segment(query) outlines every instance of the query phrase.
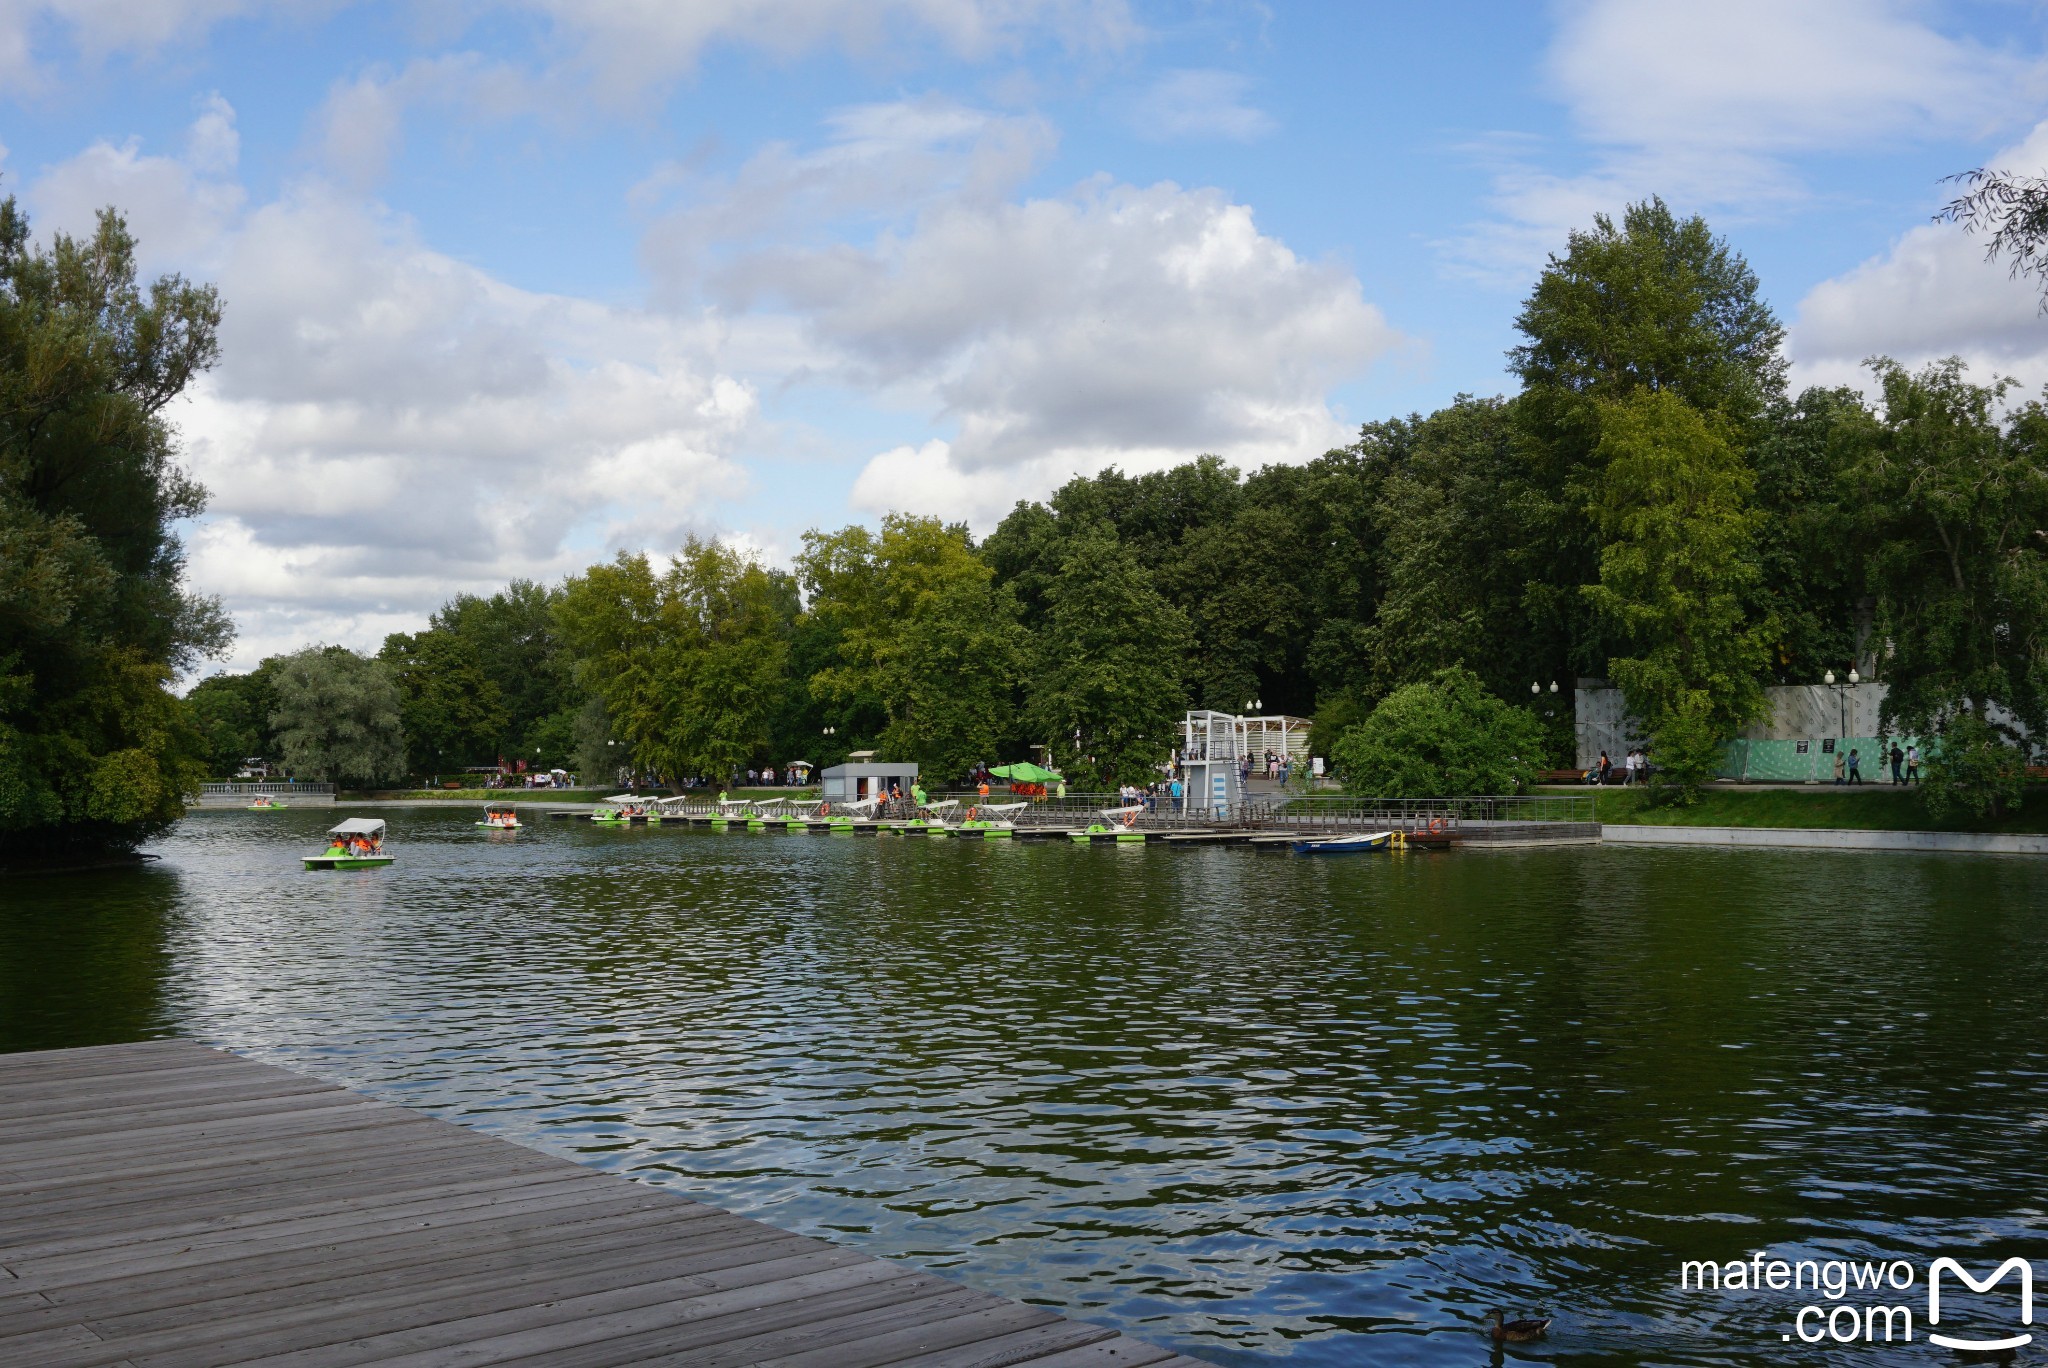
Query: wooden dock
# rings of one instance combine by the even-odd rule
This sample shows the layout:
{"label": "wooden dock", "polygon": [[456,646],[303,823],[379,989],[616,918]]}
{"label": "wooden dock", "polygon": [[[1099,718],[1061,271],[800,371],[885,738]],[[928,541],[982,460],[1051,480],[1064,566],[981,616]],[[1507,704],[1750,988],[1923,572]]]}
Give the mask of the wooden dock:
{"label": "wooden dock", "polygon": [[770,1226],[247,1059],[180,1040],[0,1056],[0,1364],[56,1368],[210,1368],[251,1363],[306,1368],[457,1366],[786,1365],[790,1368],[1140,1368],[1201,1368],[1172,1352],[897,1264]]}

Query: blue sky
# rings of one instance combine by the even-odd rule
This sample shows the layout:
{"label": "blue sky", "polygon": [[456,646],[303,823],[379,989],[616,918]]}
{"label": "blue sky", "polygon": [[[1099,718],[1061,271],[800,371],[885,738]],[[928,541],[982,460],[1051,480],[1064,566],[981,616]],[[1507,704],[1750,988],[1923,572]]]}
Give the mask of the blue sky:
{"label": "blue sky", "polygon": [[228,301],[224,361],[175,415],[214,505],[191,535],[194,581],[224,598],[243,629],[233,664],[318,639],[372,648],[459,589],[487,591],[513,574],[551,579],[620,548],[662,550],[689,533],[730,537],[785,560],[805,531],[904,509],[967,519],[984,532],[1013,502],[1107,465],[1146,470],[1212,450],[1244,467],[1312,458],[1371,419],[1500,390],[1517,302],[1568,230],[1651,192],[1707,219],[1749,257],[1786,324],[1800,382],[1852,383],[1862,357],[1961,355],[2035,385],[2048,378],[2048,329],[2030,297],[1953,230],[1929,225],[1944,174],[1989,161],[2037,171],[2048,158],[2048,17],[2037,4],[1856,3],[1321,5],[1083,0],[481,0],[458,6],[275,0],[65,0],[0,6],[0,189],[22,198],[40,228],[79,230],[107,202],[128,212],[150,267],[218,281]]}

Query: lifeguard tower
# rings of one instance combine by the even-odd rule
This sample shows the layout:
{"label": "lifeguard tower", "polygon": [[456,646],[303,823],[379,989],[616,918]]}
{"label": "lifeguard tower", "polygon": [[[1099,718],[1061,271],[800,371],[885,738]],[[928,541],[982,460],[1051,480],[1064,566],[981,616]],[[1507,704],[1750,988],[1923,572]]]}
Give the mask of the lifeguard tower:
{"label": "lifeguard tower", "polygon": [[1187,816],[1215,821],[1231,821],[1242,812],[1244,799],[1241,766],[1247,751],[1246,721],[1241,716],[1200,709],[1186,714],[1182,750],[1182,767],[1185,778]]}

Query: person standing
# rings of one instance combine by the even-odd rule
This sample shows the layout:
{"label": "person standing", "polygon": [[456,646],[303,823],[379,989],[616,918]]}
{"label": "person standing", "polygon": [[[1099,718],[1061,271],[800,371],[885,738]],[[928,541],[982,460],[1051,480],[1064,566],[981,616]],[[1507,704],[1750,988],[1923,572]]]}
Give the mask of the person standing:
{"label": "person standing", "polygon": [[1911,785],[1919,782],[1920,752],[1916,742],[1908,746],[1906,752],[1906,784]]}
{"label": "person standing", "polygon": [[1638,752],[1636,747],[1631,746],[1625,754],[1624,761],[1624,787],[1629,787],[1634,785],[1637,776]]}
{"label": "person standing", "polygon": [[1183,812],[1184,787],[1180,778],[1176,777],[1171,781],[1170,788],[1174,813],[1178,815]]}
{"label": "person standing", "polygon": [[1839,786],[1845,784],[1845,756],[1838,746],[1834,752],[1833,767],[1833,784]]}
{"label": "person standing", "polygon": [[1612,769],[1612,762],[1607,752],[1603,749],[1600,753],[1597,765],[1597,782],[1601,787],[1608,784]]}
{"label": "person standing", "polygon": [[1905,755],[1895,740],[1890,746],[1889,759],[1892,781],[1894,785],[1902,784],[1902,766]]}

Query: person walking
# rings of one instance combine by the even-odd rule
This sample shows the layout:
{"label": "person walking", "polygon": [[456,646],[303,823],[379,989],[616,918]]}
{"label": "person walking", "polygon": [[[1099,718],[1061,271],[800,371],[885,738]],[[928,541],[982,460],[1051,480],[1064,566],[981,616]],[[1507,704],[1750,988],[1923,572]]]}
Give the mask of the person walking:
{"label": "person walking", "polygon": [[1838,748],[1834,751],[1833,768],[1833,784],[1839,786],[1845,784],[1846,758],[1842,751]]}
{"label": "person walking", "polygon": [[1895,785],[1902,783],[1902,766],[1905,755],[1895,740],[1891,745],[1889,755],[1890,768],[1892,777],[1891,782]]}
{"label": "person walking", "polygon": [[1638,756],[1637,748],[1632,745],[1625,754],[1624,761],[1624,787],[1629,787],[1634,785],[1637,776]]}
{"label": "person walking", "polygon": [[1919,781],[1920,753],[1917,743],[1907,746],[1906,755],[1906,783],[1911,786]]}
{"label": "person walking", "polygon": [[1863,782],[1860,769],[1860,751],[1856,748],[1851,748],[1847,762],[1848,776],[1848,782],[1853,785],[1859,785]]}
{"label": "person walking", "polygon": [[1597,765],[1597,784],[1601,786],[1607,786],[1612,770],[1612,762],[1607,752],[1603,749],[1600,753]]}

